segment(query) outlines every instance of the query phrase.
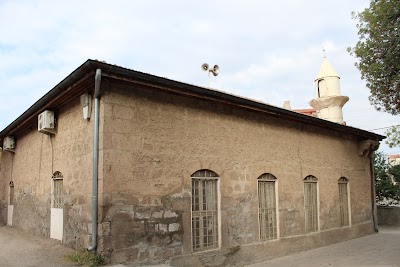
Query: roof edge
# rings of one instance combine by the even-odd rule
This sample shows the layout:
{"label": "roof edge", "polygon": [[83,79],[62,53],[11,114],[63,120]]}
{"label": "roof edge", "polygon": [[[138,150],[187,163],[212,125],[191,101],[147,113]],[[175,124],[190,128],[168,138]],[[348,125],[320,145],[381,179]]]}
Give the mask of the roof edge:
{"label": "roof edge", "polygon": [[72,84],[76,81],[81,77],[88,71],[91,69],[91,65],[93,65],[93,60],[87,60],[70,74],[60,82],[48,92],[38,100],[23,113],[13,121],[0,132],[0,140],[2,140],[12,129],[17,128],[19,124],[32,115],[45,105],[48,100],[49,99],[57,95],[65,88]]}
{"label": "roof edge", "polygon": [[44,107],[48,100],[56,96],[65,89],[81,78],[90,71],[95,71],[95,69],[100,68],[104,74],[114,75],[121,78],[127,78],[135,82],[144,82],[154,86],[158,86],[178,92],[185,95],[196,95],[196,96],[226,103],[262,112],[272,113],[277,116],[322,128],[328,128],[339,132],[343,132],[367,139],[382,140],[387,137],[353,127],[341,125],[336,123],[321,119],[298,113],[254,100],[238,96],[228,93],[172,80],[149,74],[102,62],[95,60],[89,59],[80,66],[37,101],[15,120],[0,132],[0,141],[10,132],[21,124],[25,120]]}

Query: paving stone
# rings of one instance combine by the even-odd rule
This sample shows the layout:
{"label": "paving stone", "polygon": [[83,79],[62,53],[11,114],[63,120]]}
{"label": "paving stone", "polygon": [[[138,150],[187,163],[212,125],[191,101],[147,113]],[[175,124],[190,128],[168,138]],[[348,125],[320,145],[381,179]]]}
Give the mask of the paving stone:
{"label": "paving stone", "polygon": [[269,261],[248,265],[246,267],[299,267],[344,266],[348,267],[355,266],[360,267],[364,266],[372,267],[376,266],[383,267],[396,267],[400,266],[400,255],[399,251],[400,237],[400,227],[388,227],[381,226],[378,233],[347,241],[324,247],[296,254],[274,259]]}

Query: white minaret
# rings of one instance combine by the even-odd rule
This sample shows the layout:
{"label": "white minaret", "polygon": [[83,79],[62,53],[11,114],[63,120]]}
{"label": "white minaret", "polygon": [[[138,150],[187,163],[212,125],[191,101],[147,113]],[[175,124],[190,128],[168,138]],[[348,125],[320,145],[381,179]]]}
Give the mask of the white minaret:
{"label": "white minaret", "polygon": [[349,99],[349,97],[341,95],[340,90],[340,77],[330,64],[327,59],[325,55],[319,72],[315,80],[316,98],[309,102],[310,106],[317,110],[318,118],[327,120],[341,124],[344,124],[343,119],[342,108]]}

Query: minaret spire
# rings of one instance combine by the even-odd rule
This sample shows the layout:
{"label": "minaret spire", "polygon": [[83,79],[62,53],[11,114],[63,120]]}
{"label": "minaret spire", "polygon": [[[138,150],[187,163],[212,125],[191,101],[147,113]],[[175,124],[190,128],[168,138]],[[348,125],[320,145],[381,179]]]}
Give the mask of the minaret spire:
{"label": "minaret spire", "polygon": [[340,92],[340,77],[328,61],[326,57],[325,49],[323,49],[323,60],[318,74],[314,82],[316,90],[316,98],[310,101],[309,103],[317,112],[319,118],[342,124],[344,124],[343,119],[342,108],[349,99],[347,96],[342,96]]}

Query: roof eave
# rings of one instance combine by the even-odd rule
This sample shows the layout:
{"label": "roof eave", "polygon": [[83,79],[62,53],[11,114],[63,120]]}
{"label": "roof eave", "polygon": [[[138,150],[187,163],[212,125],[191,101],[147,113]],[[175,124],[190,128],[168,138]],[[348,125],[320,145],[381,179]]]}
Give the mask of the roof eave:
{"label": "roof eave", "polygon": [[194,96],[238,106],[244,108],[250,109],[295,121],[323,128],[328,128],[336,131],[343,132],[355,135],[364,139],[383,140],[385,136],[380,135],[366,131],[360,129],[342,125],[288,110],[223,92],[209,89],[172,80],[136,71],[110,64],[89,59],[64,79],[15,120],[0,132],[0,141],[16,128],[26,121],[30,117],[45,107],[47,102],[51,99],[58,96],[61,92],[89,73],[93,72],[98,68],[102,69],[103,75],[111,75],[121,79],[126,79],[135,82],[142,82],[154,86],[158,86],[166,90],[170,90],[181,94]]}
{"label": "roof eave", "polygon": [[21,124],[34,114],[45,107],[47,102],[51,99],[57,97],[64,89],[69,87],[91,70],[91,66],[94,62],[92,60],[88,60],[85,62],[59,83],[52,89],[42,97],[38,100],[30,107],[16,119],[0,132],[0,139],[1,141],[7,136],[15,129],[21,126]]}

